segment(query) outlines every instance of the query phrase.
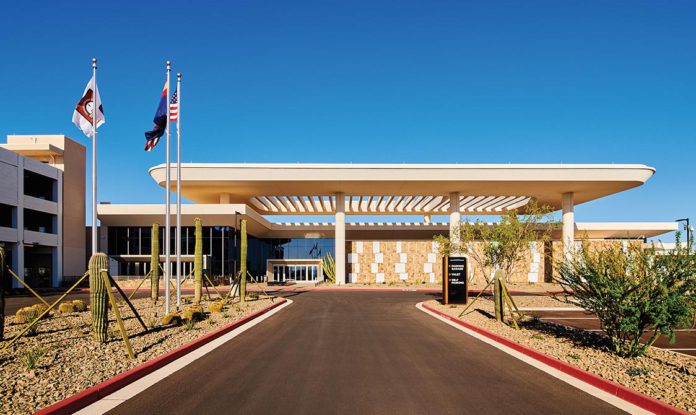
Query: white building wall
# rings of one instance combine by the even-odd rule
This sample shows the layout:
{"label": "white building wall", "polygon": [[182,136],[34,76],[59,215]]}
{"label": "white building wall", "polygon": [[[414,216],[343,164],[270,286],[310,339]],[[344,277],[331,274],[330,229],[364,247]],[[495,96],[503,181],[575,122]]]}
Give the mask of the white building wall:
{"label": "white building wall", "polygon": [[[62,188],[62,172],[58,169],[35,160],[30,159],[0,147],[0,203],[14,207],[13,222],[13,227],[0,227],[0,241],[12,250],[12,269],[20,278],[24,278],[25,262],[25,245],[30,245],[51,247],[53,252],[51,285],[58,286],[62,279]],[[33,172],[56,180],[56,202],[24,195],[24,170]],[[24,208],[26,208],[55,215],[53,223],[54,233],[46,233],[24,230]],[[19,287],[20,283],[13,281],[13,287]]]}

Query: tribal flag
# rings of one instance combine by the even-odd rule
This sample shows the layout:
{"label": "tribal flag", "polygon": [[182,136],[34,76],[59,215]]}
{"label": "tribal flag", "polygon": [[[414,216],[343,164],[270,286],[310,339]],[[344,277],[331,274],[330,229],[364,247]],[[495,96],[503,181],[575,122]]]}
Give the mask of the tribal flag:
{"label": "tribal flag", "polygon": [[169,109],[170,118],[170,122],[177,122],[178,120],[179,111],[178,96],[178,90],[175,90],[170,100]]}
{"label": "tribal flag", "polygon": [[160,101],[157,108],[155,116],[153,120],[155,125],[151,131],[145,132],[146,142],[145,147],[145,151],[151,151],[157,144],[160,138],[165,132],[167,125],[167,110],[166,103],[168,92],[168,82],[165,82]]}
{"label": "tribal flag", "polygon": [[93,115],[95,106],[99,109],[97,111],[96,126],[97,128],[103,124],[105,120],[103,109],[94,76],[93,76],[87,85],[80,100],[77,104],[74,111],[72,119],[73,123],[89,137],[93,137],[94,135]]}

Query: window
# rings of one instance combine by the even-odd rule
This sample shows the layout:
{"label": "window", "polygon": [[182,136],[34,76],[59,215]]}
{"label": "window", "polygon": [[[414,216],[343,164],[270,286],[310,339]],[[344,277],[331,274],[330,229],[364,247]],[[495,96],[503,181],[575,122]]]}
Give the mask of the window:
{"label": "window", "polygon": [[7,227],[12,228],[16,227],[14,214],[16,208],[12,206],[4,204],[0,204],[0,227]]}
{"label": "window", "polygon": [[56,180],[50,178],[24,169],[24,194],[30,196],[55,202],[57,201],[55,189],[56,185]]}
{"label": "window", "polygon": [[50,214],[29,209],[24,209],[24,229],[27,230],[44,233],[55,233],[54,222],[56,216]]}
{"label": "window", "polygon": [[272,259],[318,259],[324,257],[329,253],[334,254],[334,238],[294,238],[292,239],[272,239],[268,240],[272,245]]}

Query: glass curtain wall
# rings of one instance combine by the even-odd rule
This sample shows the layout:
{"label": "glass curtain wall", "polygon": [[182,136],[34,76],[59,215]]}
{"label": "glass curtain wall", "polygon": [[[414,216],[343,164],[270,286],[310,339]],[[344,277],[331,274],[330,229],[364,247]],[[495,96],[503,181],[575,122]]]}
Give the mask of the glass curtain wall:
{"label": "glass curtain wall", "polygon": [[[318,259],[330,254],[334,256],[334,238],[261,239],[248,235],[248,270],[255,276],[264,276],[266,272],[266,260],[271,259]],[[203,254],[209,256],[208,271],[212,277],[232,277],[238,272],[239,266],[240,243],[239,236],[233,227],[225,226],[203,226]],[[129,255],[151,255],[151,227],[108,227],[108,254],[112,256]],[[194,255],[195,245],[195,227],[182,227],[182,240],[181,251],[182,255]],[[119,275],[145,275],[148,260],[141,263],[121,261],[119,265]],[[175,228],[172,228],[171,255],[175,256]],[[161,250],[163,248],[164,228],[160,227],[159,237]],[[188,271],[188,267],[184,265],[184,271]]]}

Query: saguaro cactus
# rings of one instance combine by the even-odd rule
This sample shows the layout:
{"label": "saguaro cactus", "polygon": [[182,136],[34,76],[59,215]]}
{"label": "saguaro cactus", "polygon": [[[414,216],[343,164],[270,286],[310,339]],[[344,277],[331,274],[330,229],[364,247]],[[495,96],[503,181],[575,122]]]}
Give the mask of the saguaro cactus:
{"label": "saguaro cactus", "polygon": [[195,239],[194,262],[194,301],[198,304],[201,300],[201,292],[203,268],[203,251],[202,224],[200,218],[194,218],[195,228]]}
{"label": "saguaro cactus", "polygon": [[159,293],[159,278],[160,274],[159,261],[160,250],[159,237],[159,225],[155,222],[152,226],[151,237],[151,265],[150,263],[151,271],[150,277],[151,283],[151,298],[155,303],[158,299]]}
{"label": "saguaro cactus", "polygon": [[240,302],[244,303],[246,295],[246,285],[247,263],[247,244],[246,219],[242,219],[240,227],[241,236],[240,259],[240,271],[241,275],[240,280]]}
{"label": "saguaro cactus", "polygon": [[502,322],[504,318],[504,310],[505,302],[503,286],[504,282],[504,276],[503,271],[499,270],[494,273],[494,288],[493,292],[494,298],[494,303],[495,317],[497,321]]}
{"label": "saguaro cactus", "polygon": [[103,253],[96,253],[90,258],[89,265],[90,305],[92,317],[92,326],[93,336],[95,340],[103,343],[107,341],[108,333],[107,334],[108,324],[108,294],[101,275],[102,270],[108,269],[108,257]]}
{"label": "saguaro cactus", "polygon": [[4,311],[5,305],[3,291],[2,286],[4,282],[6,274],[5,271],[6,264],[5,259],[5,253],[4,248],[0,246],[0,340],[4,339],[3,338],[4,332]]}

